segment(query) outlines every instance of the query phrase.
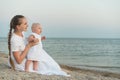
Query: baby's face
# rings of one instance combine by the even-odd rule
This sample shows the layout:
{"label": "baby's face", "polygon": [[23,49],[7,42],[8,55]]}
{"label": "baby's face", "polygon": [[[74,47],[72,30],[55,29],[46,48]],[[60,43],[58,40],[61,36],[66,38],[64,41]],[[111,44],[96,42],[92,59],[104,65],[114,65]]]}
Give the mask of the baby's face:
{"label": "baby's face", "polygon": [[42,30],[42,29],[41,25],[37,25],[34,30],[35,33],[40,34],[41,34]]}

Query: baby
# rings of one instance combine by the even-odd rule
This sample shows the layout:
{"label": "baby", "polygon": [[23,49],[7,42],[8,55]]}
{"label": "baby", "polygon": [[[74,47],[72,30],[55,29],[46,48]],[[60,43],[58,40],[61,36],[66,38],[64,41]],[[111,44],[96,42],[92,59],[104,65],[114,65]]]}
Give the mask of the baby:
{"label": "baby", "polygon": [[28,38],[28,42],[32,42],[30,41],[37,42],[39,40],[38,44],[34,45],[36,46],[31,47],[31,48],[28,53],[27,58],[27,60],[25,66],[25,71],[28,72],[29,72],[29,67],[32,62],[33,64],[33,70],[37,71],[38,69],[38,61],[40,61],[40,54],[41,56],[40,52],[40,48],[42,48],[42,45],[41,40],[44,40],[45,38],[45,37],[44,35],[41,39],[41,35],[40,35],[42,31],[42,28],[40,24],[38,23],[33,23],[31,29],[32,29],[32,33],[31,34]]}

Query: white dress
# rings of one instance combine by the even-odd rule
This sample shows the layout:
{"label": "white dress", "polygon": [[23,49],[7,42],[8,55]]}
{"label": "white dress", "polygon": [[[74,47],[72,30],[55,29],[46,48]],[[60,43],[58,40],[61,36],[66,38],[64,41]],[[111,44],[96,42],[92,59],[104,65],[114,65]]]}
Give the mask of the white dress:
{"label": "white dress", "polygon": [[[51,75],[58,75],[69,76],[66,72],[62,71],[60,67],[57,63],[58,62],[54,62],[56,61],[52,59],[52,57],[47,54],[43,49],[44,48],[40,48],[40,57],[39,55],[40,61],[38,63],[38,71],[34,71],[33,68],[32,62],[29,67],[30,72],[35,72],[40,74]],[[15,59],[12,52],[17,51],[23,52],[22,51],[24,50],[25,46],[25,38],[23,37],[21,37],[13,33],[11,40],[11,57],[14,62],[15,68],[15,70],[24,71],[25,71],[25,65],[26,59],[23,60],[21,64],[18,64]]]}
{"label": "white dress", "polygon": [[36,45],[30,48],[29,53],[28,51],[27,59],[30,60],[36,61],[40,61],[41,52],[42,46],[41,39],[41,35],[39,35],[35,33],[31,33],[32,36],[33,34],[35,38],[39,39],[39,43]]}

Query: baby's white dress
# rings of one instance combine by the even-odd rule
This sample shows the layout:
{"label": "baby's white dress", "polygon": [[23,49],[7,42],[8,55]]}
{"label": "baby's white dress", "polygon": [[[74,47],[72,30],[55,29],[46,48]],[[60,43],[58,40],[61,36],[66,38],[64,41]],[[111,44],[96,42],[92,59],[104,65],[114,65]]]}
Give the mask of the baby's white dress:
{"label": "baby's white dress", "polygon": [[[29,67],[30,72],[35,72],[40,74],[49,75],[60,75],[67,76],[67,77],[71,75],[69,75],[61,69],[57,62],[49,55],[47,53],[42,47],[43,46],[39,46],[41,47],[37,48],[38,50],[39,53],[40,51],[40,56],[36,57],[39,58],[38,65],[38,71],[34,71],[33,68],[33,64],[31,63]],[[13,33],[11,40],[11,55],[13,62],[14,60],[15,70],[24,71],[25,71],[25,66],[26,58],[23,60],[21,64],[18,64],[15,59],[12,52],[16,51],[20,51],[20,55],[25,48],[25,37],[21,37]],[[10,66],[11,66],[9,62],[8,64]],[[42,44],[40,41],[40,45]]]}
{"label": "baby's white dress", "polygon": [[29,53],[28,51],[27,59],[30,60],[36,61],[40,61],[40,58],[42,51],[41,52],[42,46],[41,39],[41,35],[39,35],[35,33],[31,33],[31,36],[32,34],[35,38],[39,39],[39,43],[36,45],[30,48]]}

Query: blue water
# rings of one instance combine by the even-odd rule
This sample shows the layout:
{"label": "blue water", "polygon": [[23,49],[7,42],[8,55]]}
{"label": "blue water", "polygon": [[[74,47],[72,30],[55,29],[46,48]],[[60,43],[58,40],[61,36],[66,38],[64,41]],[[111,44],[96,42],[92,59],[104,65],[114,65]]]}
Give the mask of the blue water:
{"label": "blue water", "polygon": [[[109,71],[116,72],[120,73],[120,39],[99,39],[81,38],[47,38],[44,42],[43,40],[43,45],[44,49],[48,52],[48,54],[52,56],[58,63],[67,65],[75,67],[89,69],[93,69],[102,71]],[[0,52],[6,53],[6,54],[8,53],[7,44],[7,39],[5,38],[0,38]]]}

